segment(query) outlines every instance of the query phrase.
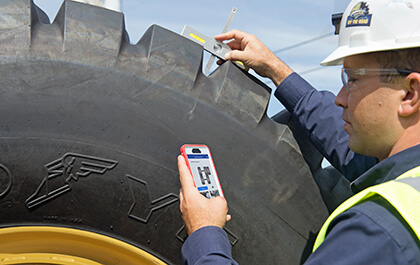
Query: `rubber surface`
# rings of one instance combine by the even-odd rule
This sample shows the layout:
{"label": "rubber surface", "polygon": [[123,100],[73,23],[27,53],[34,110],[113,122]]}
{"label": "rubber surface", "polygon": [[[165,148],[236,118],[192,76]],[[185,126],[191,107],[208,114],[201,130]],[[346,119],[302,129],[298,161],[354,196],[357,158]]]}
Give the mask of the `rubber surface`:
{"label": "rubber surface", "polygon": [[0,0],[0,223],[1,227],[43,225],[77,228],[115,237],[145,250],[170,264],[182,264],[180,251],[185,235],[178,202],[179,182],[175,159],[183,143],[203,143],[210,146],[232,217],[226,228],[232,244],[234,258],[241,264],[298,264],[304,261],[310,250],[314,237],[328,213],[310,170],[289,127],[272,121],[265,114],[270,93],[263,85],[231,63],[225,63],[208,77],[201,73],[203,48],[183,37],[156,25],[150,27],[136,45],[131,45],[125,31],[123,14],[75,2],[65,1],[53,23],[29,0]]}

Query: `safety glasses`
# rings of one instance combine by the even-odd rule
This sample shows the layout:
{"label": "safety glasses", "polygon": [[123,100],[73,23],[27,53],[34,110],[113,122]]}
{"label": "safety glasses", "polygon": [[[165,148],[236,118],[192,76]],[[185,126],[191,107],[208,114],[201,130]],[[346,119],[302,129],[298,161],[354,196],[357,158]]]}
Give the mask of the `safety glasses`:
{"label": "safety glasses", "polygon": [[341,77],[344,88],[349,92],[357,86],[357,82],[359,81],[360,76],[371,75],[395,76],[407,76],[412,73],[417,73],[419,72],[409,70],[391,69],[378,69],[352,68],[342,68],[341,73]]}

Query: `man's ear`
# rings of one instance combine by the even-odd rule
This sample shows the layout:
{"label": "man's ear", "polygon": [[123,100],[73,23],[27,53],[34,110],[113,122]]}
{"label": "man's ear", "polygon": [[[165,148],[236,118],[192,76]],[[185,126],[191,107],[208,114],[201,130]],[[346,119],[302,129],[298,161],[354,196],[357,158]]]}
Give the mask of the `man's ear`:
{"label": "man's ear", "polygon": [[420,111],[420,73],[411,73],[410,75],[406,77],[405,97],[402,100],[398,110],[398,114],[401,116],[406,117],[418,111]]}

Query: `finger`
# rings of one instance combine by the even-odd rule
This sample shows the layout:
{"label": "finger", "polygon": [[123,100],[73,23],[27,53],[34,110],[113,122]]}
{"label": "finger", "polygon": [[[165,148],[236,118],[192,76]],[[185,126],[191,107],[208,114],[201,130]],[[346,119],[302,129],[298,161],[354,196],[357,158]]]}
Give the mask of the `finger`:
{"label": "finger", "polygon": [[229,47],[230,49],[235,50],[241,50],[242,48],[242,42],[237,40],[233,40],[231,41],[227,43],[226,43]]}
{"label": "finger", "polygon": [[233,30],[226,32],[226,33],[215,36],[215,40],[216,39],[220,41],[223,41],[232,39],[241,40],[246,36],[246,33],[238,30]]}
{"label": "finger", "polygon": [[179,194],[180,208],[180,212],[183,213],[183,206],[184,200],[183,191],[181,187]]}
{"label": "finger", "polygon": [[183,193],[183,189],[181,187],[179,193],[179,199],[181,203],[184,199]]}
{"label": "finger", "polygon": [[232,219],[231,215],[228,214],[226,217],[226,222],[228,222]]}
{"label": "finger", "polygon": [[183,191],[183,193],[188,193],[192,189],[196,190],[191,173],[189,169],[183,156],[181,155],[179,156],[178,157],[178,168],[180,176],[180,180]]}
{"label": "finger", "polygon": [[218,204],[220,208],[221,208],[226,210],[226,215],[228,210],[227,204],[227,200],[225,198],[221,196],[218,196],[213,198],[210,200],[214,201],[214,203]]}

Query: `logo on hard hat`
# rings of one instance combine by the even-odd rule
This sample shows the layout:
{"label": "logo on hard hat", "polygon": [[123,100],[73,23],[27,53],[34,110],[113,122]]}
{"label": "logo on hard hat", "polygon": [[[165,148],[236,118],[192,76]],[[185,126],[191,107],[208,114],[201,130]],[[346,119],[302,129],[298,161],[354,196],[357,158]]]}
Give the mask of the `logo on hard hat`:
{"label": "logo on hard hat", "polygon": [[369,13],[369,7],[367,3],[365,2],[359,2],[354,6],[349,15],[347,19],[346,26],[346,27],[363,26],[370,26],[372,16],[373,15]]}

